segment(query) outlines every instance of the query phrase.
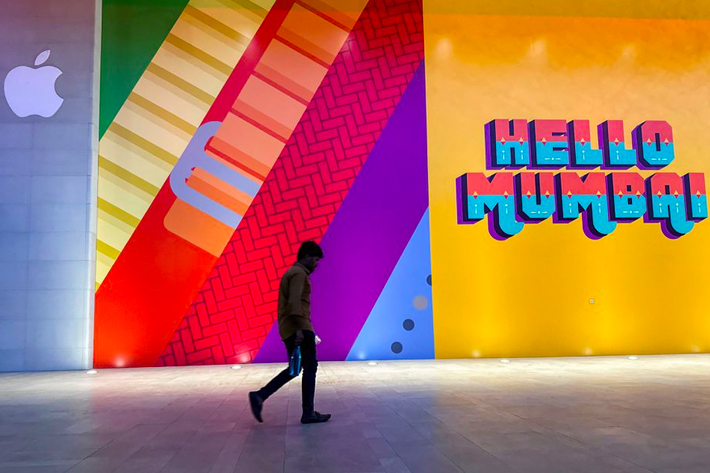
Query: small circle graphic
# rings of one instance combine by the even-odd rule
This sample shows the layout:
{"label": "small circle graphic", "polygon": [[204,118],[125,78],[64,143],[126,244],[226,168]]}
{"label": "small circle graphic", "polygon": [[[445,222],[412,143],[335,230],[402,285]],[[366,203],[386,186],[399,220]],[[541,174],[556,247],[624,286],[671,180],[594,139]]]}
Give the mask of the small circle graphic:
{"label": "small circle graphic", "polygon": [[414,298],[413,303],[414,307],[418,310],[423,310],[427,308],[429,303],[428,299],[424,296],[420,295]]}
{"label": "small circle graphic", "polygon": [[405,319],[403,323],[403,327],[406,331],[410,331],[414,329],[415,325],[415,322],[411,319]]}
{"label": "small circle graphic", "polygon": [[395,342],[391,344],[391,349],[393,353],[398,354],[402,352],[403,350],[403,345],[399,342]]}

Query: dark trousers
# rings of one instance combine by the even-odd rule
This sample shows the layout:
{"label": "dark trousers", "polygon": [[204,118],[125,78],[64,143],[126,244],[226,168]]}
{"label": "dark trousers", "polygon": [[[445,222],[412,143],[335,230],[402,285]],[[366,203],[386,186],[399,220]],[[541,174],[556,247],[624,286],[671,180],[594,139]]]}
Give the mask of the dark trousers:
{"label": "dark trousers", "polygon": [[[302,406],[304,416],[310,416],[314,411],[314,402],[316,375],[318,363],[316,356],[315,334],[311,331],[303,331],[304,339],[301,345],[302,364],[303,368],[302,391]],[[295,377],[290,375],[288,367],[257,392],[264,401]],[[288,353],[289,359],[295,347],[295,334],[284,341]]]}

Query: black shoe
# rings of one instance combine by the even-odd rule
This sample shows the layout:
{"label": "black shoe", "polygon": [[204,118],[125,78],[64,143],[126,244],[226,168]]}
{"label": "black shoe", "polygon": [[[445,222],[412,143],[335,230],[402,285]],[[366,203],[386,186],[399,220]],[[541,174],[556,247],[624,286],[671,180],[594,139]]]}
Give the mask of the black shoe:
{"label": "black shoe", "polygon": [[252,412],[255,418],[259,423],[263,423],[263,420],[261,414],[262,409],[263,405],[263,401],[259,395],[255,392],[249,392],[249,400]]}
{"label": "black shoe", "polygon": [[318,412],[315,412],[309,416],[302,416],[301,421],[302,424],[308,424],[321,423],[328,422],[331,418],[331,414],[322,414]]}

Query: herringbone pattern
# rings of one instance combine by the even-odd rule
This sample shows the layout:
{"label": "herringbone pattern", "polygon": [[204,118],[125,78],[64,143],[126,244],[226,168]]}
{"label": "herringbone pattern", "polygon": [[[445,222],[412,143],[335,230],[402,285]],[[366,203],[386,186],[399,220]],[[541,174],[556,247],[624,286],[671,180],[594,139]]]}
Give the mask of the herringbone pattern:
{"label": "herringbone pattern", "polygon": [[188,365],[250,362],[257,353],[276,317],[277,290],[281,274],[293,263],[299,243],[308,239],[320,241],[392,113],[424,55],[421,0],[371,0],[324,80],[271,172],[195,301],[160,358],[158,365]]}

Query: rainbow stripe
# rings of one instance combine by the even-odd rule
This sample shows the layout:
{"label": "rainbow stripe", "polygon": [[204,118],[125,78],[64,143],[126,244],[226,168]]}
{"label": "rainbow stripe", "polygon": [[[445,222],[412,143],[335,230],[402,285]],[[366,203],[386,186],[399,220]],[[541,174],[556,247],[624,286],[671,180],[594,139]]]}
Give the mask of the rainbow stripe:
{"label": "rainbow stripe", "polygon": [[217,0],[209,2],[191,0],[173,27],[100,142],[97,239],[97,287],[102,282],[117,259],[221,90],[272,6],[275,0]]}

